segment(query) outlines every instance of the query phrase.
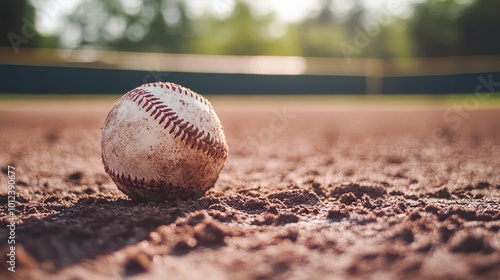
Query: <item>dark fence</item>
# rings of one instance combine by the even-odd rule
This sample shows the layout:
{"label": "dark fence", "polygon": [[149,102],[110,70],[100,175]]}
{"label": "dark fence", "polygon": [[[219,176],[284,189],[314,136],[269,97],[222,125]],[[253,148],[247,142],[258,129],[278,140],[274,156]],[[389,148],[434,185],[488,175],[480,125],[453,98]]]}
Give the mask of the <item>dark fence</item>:
{"label": "dark fence", "polygon": [[152,72],[136,70],[125,70],[77,67],[0,64],[0,93],[29,94],[98,94],[123,93],[144,83],[159,81],[168,81],[177,83],[204,94],[356,94],[367,94],[367,81],[376,79],[382,94],[431,94],[470,93],[479,90],[483,92],[489,91],[488,86],[484,84],[493,82],[498,91],[500,80],[500,72],[487,73],[457,74],[422,76],[372,77],[335,75],[273,75],[251,74],[207,73],[177,72]]}

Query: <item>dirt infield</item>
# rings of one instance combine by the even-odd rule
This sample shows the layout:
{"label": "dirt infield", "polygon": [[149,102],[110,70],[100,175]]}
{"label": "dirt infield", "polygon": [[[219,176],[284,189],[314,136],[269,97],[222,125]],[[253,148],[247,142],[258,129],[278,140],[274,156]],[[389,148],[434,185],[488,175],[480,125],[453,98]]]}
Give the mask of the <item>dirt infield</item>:
{"label": "dirt infield", "polygon": [[[230,150],[229,158],[216,186],[200,199],[160,203],[144,203],[132,201],[119,191],[103,169],[100,156],[100,128],[112,103],[5,106],[0,107],[1,221],[0,226],[1,279],[111,279],[129,277],[136,279],[322,279],[349,278],[384,279],[500,279],[500,109],[491,108],[452,112],[442,107],[359,105],[342,106],[331,104],[302,105],[277,102],[263,106],[253,103],[220,102],[213,102],[225,130]],[[14,168],[16,203],[11,205],[7,194],[9,164]],[[9,235],[15,240],[15,273],[9,271]],[[9,228],[12,220],[16,229]]]}

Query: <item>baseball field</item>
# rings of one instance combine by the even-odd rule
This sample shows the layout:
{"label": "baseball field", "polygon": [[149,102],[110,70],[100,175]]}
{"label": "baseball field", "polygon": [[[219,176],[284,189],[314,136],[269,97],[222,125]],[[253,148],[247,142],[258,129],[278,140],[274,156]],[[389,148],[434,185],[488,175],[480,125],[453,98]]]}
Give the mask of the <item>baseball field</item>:
{"label": "baseball field", "polygon": [[214,188],[197,200],[165,202],[140,202],[131,200],[117,188],[105,171],[101,159],[100,133],[105,117],[119,96],[88,98],[1,99],[0,104],[0,206],[0,279],[402,279],[500,279],[500,104],[498,96],[470,94],[450,98],[406,97],[392,98],[370,97],[232,97],[208,96],[222,123],[229,148],[229,157]]}

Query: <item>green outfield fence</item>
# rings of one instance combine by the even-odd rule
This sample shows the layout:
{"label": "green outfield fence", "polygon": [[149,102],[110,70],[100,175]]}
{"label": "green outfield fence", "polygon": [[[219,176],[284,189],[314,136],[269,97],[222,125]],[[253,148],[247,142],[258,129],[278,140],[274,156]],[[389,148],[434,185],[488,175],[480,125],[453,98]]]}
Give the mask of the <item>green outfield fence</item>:
{"label": "green outfield fence", "polygon": [[415,59],[394,59],[390,60],[333,58],[214,56],[149,53],[134,53],[86,50],[77,50],[20,49],[16,54],[12,49],[2,49],[0,53],[0,93],[17,94],[92,94],[123,93],[143,83],[159,81],[170,81],[184,85],[204,94],[427,94],[468,93],[476,91],[490,91],[494,87],[500,88],[500,56],[476,57],[458,57]]}

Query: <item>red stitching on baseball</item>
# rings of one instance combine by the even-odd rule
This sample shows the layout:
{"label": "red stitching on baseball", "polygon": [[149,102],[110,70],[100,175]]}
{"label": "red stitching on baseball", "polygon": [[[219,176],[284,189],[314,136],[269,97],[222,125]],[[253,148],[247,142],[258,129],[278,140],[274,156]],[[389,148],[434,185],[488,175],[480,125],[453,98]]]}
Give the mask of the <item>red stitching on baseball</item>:
{"label": "red stitching on baseball", "polygon": [[[221,142],[217,141],[208,133],[203,137],[206,131],[201,131],[189,122],[179,118],[175,112],[151,93],[141,87],[131,90],[125,94],[124,99],[130,99],[152,116],[156,121],[161,116],[158,122],[160,125],[167,121],[163,127],[165,129],[171,126],[168,134],[172,134],[177,130],[173,138],[180,137],[180,141],[185,143],[189,147],[206,152],[208,156],[212,156],[216,158],[227,158],[227,151],[225,145]],[[190,90],[175,84],[158,82],[159,83],[147,84],[142,87],[155,87],[160,86],[161,88],[165,87],[174,91],[188,95],[203,103],[211,108],[210,103],[200,95]]]}

